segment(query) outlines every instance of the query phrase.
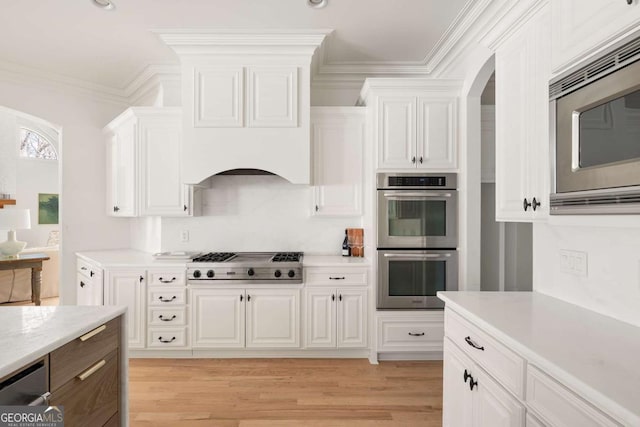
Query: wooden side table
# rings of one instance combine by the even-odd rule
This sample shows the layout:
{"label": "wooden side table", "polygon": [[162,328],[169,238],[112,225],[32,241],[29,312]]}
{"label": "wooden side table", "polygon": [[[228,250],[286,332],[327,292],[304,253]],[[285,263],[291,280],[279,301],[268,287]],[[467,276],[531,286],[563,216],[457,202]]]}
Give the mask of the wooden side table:
{"label": "wooden side table", "polygon": [[4,258],[0,257],[0,270],[7,270],[28,268],[31,269],[31,289],[32,293],[31,300],[37,306],[41,305],[40,295],[41,291],[42,269],[42,262],[51,259],[47,255],[40,253],[29,253],[27,254],[20,254],[18,258]]}

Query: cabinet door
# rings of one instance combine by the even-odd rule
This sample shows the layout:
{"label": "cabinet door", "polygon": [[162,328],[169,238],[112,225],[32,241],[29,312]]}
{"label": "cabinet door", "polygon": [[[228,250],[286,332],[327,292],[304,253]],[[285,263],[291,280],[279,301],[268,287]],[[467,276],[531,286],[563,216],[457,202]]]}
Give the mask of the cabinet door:
{"label": "cabinet door", "polygon": [[182,182],[182,146],[181,142],[182,128],[182,118],[179,112],[169,113],[160,112],[156,113],[149,113],[140,119],[139,130],[140,172],[140,215],[177,216],[187,216],[189,212],[184,193],[186,189]]}
{"label": "cabinet door", "polygon": [[190,321],[192,348],[235,348],[244,347],[245,343],[245,293],[243,289],[190,289],[191,314]]}
{"label": "cabinet door", "polygon": [[366,317],[367,297],[367,290],[355,289],[357,290],[338,289],[338,304],[337,315],[338,339],[337,344],[339,348],[354,347],[365,347],[367,342],[367,321]]}
{"label": "cabinet door", "polygon": [[106,270],[106,282],[104,300],[105,305],[119,305],[127,307],[127,323],[129,348],[145,348],[145,343],[146,283],[144,270]]}
{"label": "cabinet door", "polygon": [[306,341],[306,346],[310,348],[336,348],[336,305],[337,297],[335,289],[319,288],[309,288],[305,288],[306,331],[305,335]]}
{"label": "cabinet door", "polygon": [[360,107],[343,108],[322,107],[312,108],[311,127],[313,149],[314,179],[313,214],[320,216],[357,216],[362,214],[362,196],[363,150],[366,118],[365,113]]}
{"label": "cabinet door", "polygon": [[274,67],[263,66],[265,67],[248,67],[247,69],[248,127],[298,127],[298,68],[294,66]]}
{"label": "cabinet door", "polygon": [[457,132],[457,104],[455,98],[431,98],[420,97],[418,101],[417,146],[417,167],[427,169],[435,168],[452,169],[456,167],[457,159]]}
{"label": "cabinet door", "polygon": [[281,289],[246,289],[246,295],[247,313],[246,318],[247,324],[246,331],[247,335],[246,346],[254,348],[265,347],[275,348],[284,347],[300,347],[299,330],[300,319],[299,300],[299,290]]}
{"label": "cabinet door", "polygon": [[379,98],[377,123],[378,157],[378,169],[391,168],[415,168],[416,162],[416,114],[417,98],[410,96],[385,96]]}
{"label": "cabinet door", "polygon": [[469,375],[473,375],[473,362],[458,349],[449,339],[445,338],[444,343],[443,368],[443,427],[464,427],[472,425],[472,394],[465,373]]}
{"label": "cabinet door", "polygon": [[494,381],[488,375],[476,368],[473,374],[473,378],[477,385],[472,392],[473,408],[472,413],[473,427],[516,427],[525,426],[525,407],[514,398],[507,391]]}
{"label": "cabinet door", "polygon": [[136,121],[132,118],[121,124],[108,141],[108,153],[109,163],[107,180],[109,187],[107,205],[107,214],[114,216],[134,216],[137,214],[136,209],[136,192],[135,167],[136,163],[135,142]]}
{"label": "cabinet door", "polygon": [[637,27],[640,20],[640,6],[637,1],[630,5],[624,0],[613,0],[609,1],[597,0],[564,0],[551,2],[553,24],[551,30],[554,42],[551,50],[552,54],[554,72],[561,72],[581,60],[593,54],[619,36]]}
{"label": "cabinet door", "polygon": [[[544,8],[496,51],[496,220],[501,221],[531,221],[545,219],[548,209],[549,180],[548,133],[548,107],[549,53],[548,8]],[[534,210],[531,206],[524,208],[524,198],[531,204],[534,197],[541,205]]]}

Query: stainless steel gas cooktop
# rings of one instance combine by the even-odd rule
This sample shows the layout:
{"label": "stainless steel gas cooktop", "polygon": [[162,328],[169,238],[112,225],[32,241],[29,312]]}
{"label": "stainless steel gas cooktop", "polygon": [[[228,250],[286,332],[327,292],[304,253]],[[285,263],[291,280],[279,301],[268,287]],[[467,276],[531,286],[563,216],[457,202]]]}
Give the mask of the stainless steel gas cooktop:
{"label": "stainless steel gas cooktop", "polygon": [[190,284],[256,284],[260,282],[269,283],[288,283],[297,284],[302,283],[302,252],[253,252],[247,253],[211,252],[197,257],[187,264],[187,277]]}

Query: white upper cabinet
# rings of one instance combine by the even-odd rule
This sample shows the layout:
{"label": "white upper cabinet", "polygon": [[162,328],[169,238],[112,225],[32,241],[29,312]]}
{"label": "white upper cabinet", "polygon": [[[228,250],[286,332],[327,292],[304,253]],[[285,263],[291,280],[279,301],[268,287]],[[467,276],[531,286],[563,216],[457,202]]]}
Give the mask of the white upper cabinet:
{"label": "white upper cabinet", "polygon": [[243,92],[244,88],[244,69],[240,67],[229,67],[195,66],[194,71],[194,108],[193,127],[242,127],[244,114]]}
{"label": "white upper cabinet", "polygon": [[367,79],[361,93],[361,102],[373,109],[372,133],[377,149],[377,169],[398,169],[453,170],[457,169],[457,99],[459,95],[460,82],[451,80],[419,79]]}
{"label": "white upper cabinet", "polygon": [[499,46],[496,52],[496,217],[497,221],[514,221],[527,222],[546,219],[548,215],[549,185],[548,83],[550,75],[550,47],[551,43],[549,27],[550,21],[548,8],[546,5],[524,23],[522,27]]}
{"label": "white upper cabinet", "polygon": [[312,107],[311,112],[311,124],[313,155],[313,190],[312,213],[318,216],[358,216],[362,214],[363,149],[365,142],[366,111],[360,107]]}
{"label": "white upper cabinet", "polygon": [[298,68],[293,66],[286,67],[247,67],[248,127],[296,127],[298,123],[297,119],[298,109]]}
{"label": "white upper cabinet", "polygon": [[108,138],[107,143],[107,157],[108,161],[107,168],[107,214],[115,216],[129,217],[138,215],[136,203],[137,193],[135,169],[136,159],[135,141],[136,123],[135,118],[131,116],[121,121]]}
{"label": "white upper cabinet", "polygon": [[554,73],[562,72],[581,61],[591,57],[612,42],[632,31],[636,31],[640,20],[640,4],[635,0],[630,4],[625,0],[551,0],[552,23],[551,30],[554,43],[551,48],[553,69]]}
{"label": "white upper cabinet", "polygon": [[147,108],[135,107],[127,110],[105,128],[109,132],[108,143],[108,175],[107,210],[110,215],[117,216],[187,216],[192,214],[192,190],[182,183],[182,120],[180,108]]}

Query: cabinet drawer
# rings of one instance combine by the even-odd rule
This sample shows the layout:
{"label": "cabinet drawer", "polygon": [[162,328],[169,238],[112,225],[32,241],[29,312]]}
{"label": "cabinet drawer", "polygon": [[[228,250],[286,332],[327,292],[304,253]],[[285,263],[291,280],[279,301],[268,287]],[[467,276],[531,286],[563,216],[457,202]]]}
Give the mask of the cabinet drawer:
{"label": "cabinet drawer", "polygon": [[113,351],[99,358],[84,370],[75,375],[59,389],[53,391],[50,402],[52,406],[64,406],[64,421],[67,426],[102,426],[107,423],[118,410],[119,383],[118,350]]}
{"label": "cabinet drawer", "polygon": [[148,290],[148,302],[150,306],[160,306],[183,305],[186,303],[186,288],[174,287],[161,288],[154,288]]}
{"label": "cabinet drawer", "polygon": [[150,327],[148,331],[148,348],[173,348],[180,347],[178,348],[186,347],[187,343],[187,333],[185,327]]}
{"label": "cabinet drawer", "polygon": [[86,278],[91,279],[97,275],[102,275],[102,270],[96,267],[90,263],[80,258],[77,258],[77,269],[78,273],[86,277]]}
{"label": "cabinet drawer", "polygon": [[527,380],[526,401],[528,406],[543,418],[546,423],[555,426],[578,426],[582,427],[597,426],[620,426],[620,425],[562,385],[535,367],[529,366],[527,370]]}
{"label": "cabinet drawer", "polygon": [[305,268],[305,284],[310,285],[350,286],[367,286],[367,268],[346,268],[342,267],[338,268]]}
{"label": "cabinet drawer", "polygon": [[524,394],[525,360],[513,352],[481,330],[464,319],[459,315],[449,309],[445,311],[445,334],[474,360],[490,374],[518,397],[522,398]]}
{"label": "cabinet drawer", "polygon": [[415,351],[442,350],[444,334],[444,322],[426,321],[397,320],[381,319],[379,329],[379,350],[385,351],[389,350],[398,351]]}
{"label": "cabinet drawer", "polygon": [[50,353],[50,390],[54,391],[73,378],[93,365],[110,352],[119,347],[120,318],[118,317],[59,348]]}
{"label": "cabinet drawer", "polygon": [[184,307],[169,308],[159,307],[149,308],[148,324],[155,326],[173,326],[177,325],[182,326],[186,324],[186,308]]}
{"label": "cabinet drawer", "polygon": [[153,270],[148,270],[147,279],[148,277],[148,286],[186,286],[186,269],[161,269]]}

